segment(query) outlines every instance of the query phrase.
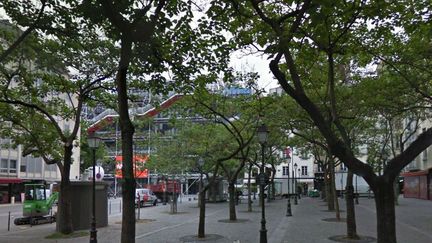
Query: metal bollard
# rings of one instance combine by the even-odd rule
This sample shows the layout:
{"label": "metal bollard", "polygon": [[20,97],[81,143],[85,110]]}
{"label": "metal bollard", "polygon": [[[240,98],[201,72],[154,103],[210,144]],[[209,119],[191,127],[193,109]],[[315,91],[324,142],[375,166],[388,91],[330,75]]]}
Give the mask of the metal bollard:
{"label": "metal bollard", "polygon": [[137,209],[138,213],[138,214],[136,218],[138,219],[136,220],[140,220],[140,210],[141,206],[140,197],[138,194],[137,205],[138,211]]}
{"label": "metal bollard", "polygon": [[8,217],[8,231],[10,231],[10,223],[11,213],[9,210]]}

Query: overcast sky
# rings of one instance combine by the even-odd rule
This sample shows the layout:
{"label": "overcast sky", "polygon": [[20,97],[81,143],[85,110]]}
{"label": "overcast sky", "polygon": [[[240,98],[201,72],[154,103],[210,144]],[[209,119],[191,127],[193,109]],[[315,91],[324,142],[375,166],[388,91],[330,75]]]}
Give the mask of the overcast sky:
{"label": "overcast sky", "polygon": [[270,88],[274,88],[279,86],[277,81],[274,77],[269,68],[270,61],[263,57],[256,55],[250,54],[246,55],[239,52],[232,55],[231,65],[235,70],[247,72],[248,71],[253,72],[257,72],[260,77],[258,81],[259,87],[264,88],[268,92]]}
{"label": "overcast sky", "polygon": [[[257,72],[260,77],[258,81],[259,87],[264,88],[268,92],[270,88],[274,88],[279,86],[277,82],[274,78],[270,71],[269,66],[269,60],[265,59],[265,57],[261,57],[257,55],[248,54],[248,55],[239,52],[234,54],[233,55],[231,65],[235,70],[247,72],[248,71],[253,72]],[[8,18],[2,8],[0,8],[0,19]]]}

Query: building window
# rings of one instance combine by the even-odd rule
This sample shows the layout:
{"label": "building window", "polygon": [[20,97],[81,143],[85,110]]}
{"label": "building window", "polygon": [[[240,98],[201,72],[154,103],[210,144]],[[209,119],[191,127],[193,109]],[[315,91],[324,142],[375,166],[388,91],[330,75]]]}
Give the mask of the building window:
{"label": "building window", "polygon": [[282,169],[282,175],[289,175],[289,167],[287,166],[283,166]]}
{"label": "building window", "polygon": [[43,159],[37,158],[39,159],[35,160],[35,167],[34,172],[37,173],[42,173],[42,169],[43,165],[41,164],[45,163],[41,160]]}
{"label": "building window", "polygon": [[52,164],[50,165],[46,165],[45,168],[46,171],[56,171],[57,167],[57,165],[56,164]]}
{"label": "building window", "polygon": [[27,164],[27,170],[26,172],[34,173],[34,171],[35,163],[36,163],[34,158],[32,157],[28,157]]}
{"label": "building window", "polygon": [[21,164],[20,167],[20,172],[26,172],[26,165]]}
{"label": "building window", "polygon": [[8,173],[8,160],[6,159],[1,159],[0,166],[0,173]]}
{"label": "building window", "polygon": [[10,160],[9,163],[9,173],[17,173],[17,161],[15,160]]}
{"label": "building window", "polygon": [[301,166],[301,175],[303,176],[307,176],[308,175],[307,166]]}

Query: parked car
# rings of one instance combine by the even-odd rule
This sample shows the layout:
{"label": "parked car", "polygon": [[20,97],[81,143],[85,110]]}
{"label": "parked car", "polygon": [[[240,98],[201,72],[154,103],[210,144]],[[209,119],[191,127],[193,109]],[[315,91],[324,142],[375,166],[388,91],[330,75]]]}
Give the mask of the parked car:
{"label": "parked car", "polygon": [[156,206],[158,201],[158,200],[155,194],[149,189],[143,188],[139,188],[141,189],[136,189],[136,199],[135,204],[138,208],[138,206],[142,207],[146,205],[151,205]]}

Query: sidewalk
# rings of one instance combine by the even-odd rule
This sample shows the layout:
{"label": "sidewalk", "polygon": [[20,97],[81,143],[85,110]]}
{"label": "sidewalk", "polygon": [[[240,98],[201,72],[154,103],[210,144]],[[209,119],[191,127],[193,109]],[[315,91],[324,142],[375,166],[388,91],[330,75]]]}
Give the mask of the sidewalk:
{"label": "sidewalk", "polygon": [[23,205],[22,204],[21,202],[14,202],[16,203],[11,204],[13,203],[4,203],[0,204],[0,208],[3,207],[7,207],[19,205]]}
{"label": "sidewalk", "polygon": [[[321,219],[335,217],[334,212],[328,212],[324,202],[317,198],[302,198],[297,205],[292,205],[293,217],[286,217],[286,199],[279,199],[270,203],[266,203],[266,221],[268,243],[294,243],[335,242],[327,239],[331,236],[346,234],[346,224],[337,222],[326,222]],[[148,207],[141,210],[141,219],[136,225],[136,242],[162,243],[195,242],[184,236],[193,236],[197,234],[198,222],[198,214],[197,201],[184,201],[178,204],[178,214],[174,215],[169,214],[169,205],[159,205],[155,207]],[[237,208],[238,223],[229,223],[225,222],[228,218],[228,203],[207,204],[206,217],[206,234],[218,238],[207,242],[239,242],[243,243],[250,242],[259,242],[259,236],[261,213],[258,201],[254,201],[253,212],[246,212],[247,206],[244,200]],[[423,243],[432,242],[432,216],[431,211],[432,201],[401,198],[400,204],[397,208],[397,222],[398,242]],[[45,239],[45,236],[52,234],[55,229],[55,224],[48,224],[31,227],[25,226],[16,227],[12,232],[0,231],[0,242],[46,242],[50,243],[59,242],[71,243],[88,242],[89,236],[71,239],[53,240]],[[360,235],[376,237],[376,223],[374,203],[373,199],[360,198],[360,204],[356,206],[357,230]],[[98,243],[120,242],[121,224],[121,215],[110,217],[109,227],[98,228]],[[341,209],[344,211],[344,200],[340,200]],[[341,215],[345,217],[345,210]]]}

